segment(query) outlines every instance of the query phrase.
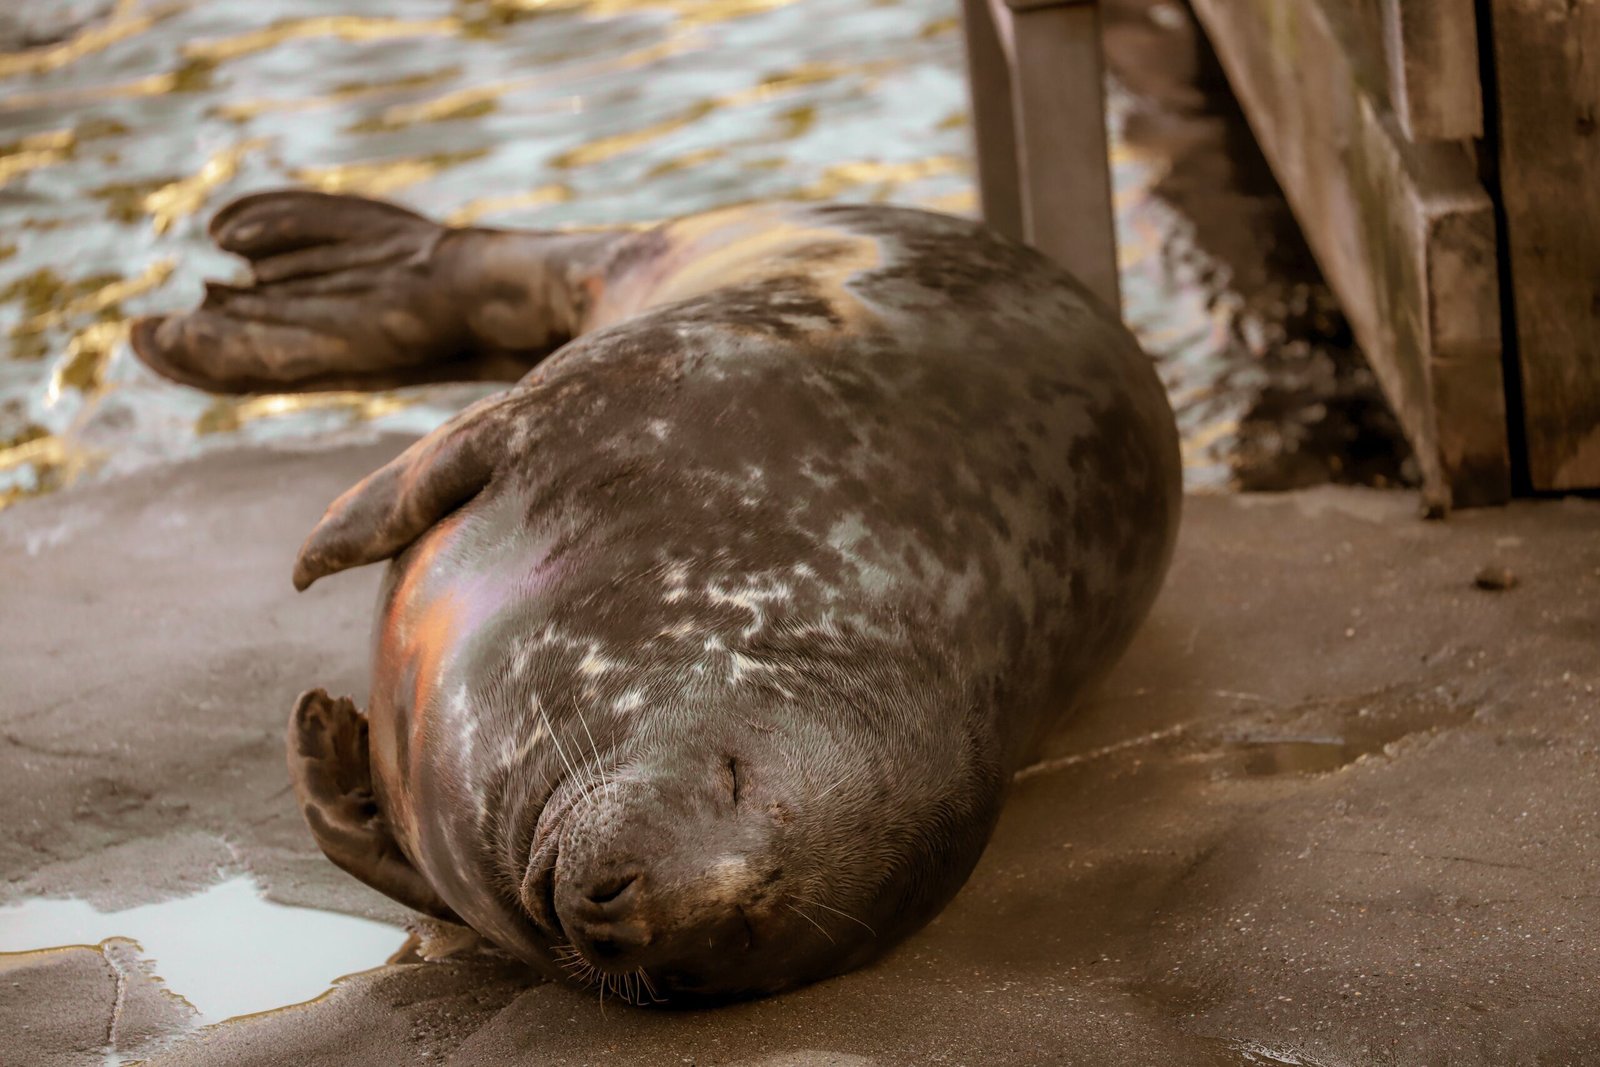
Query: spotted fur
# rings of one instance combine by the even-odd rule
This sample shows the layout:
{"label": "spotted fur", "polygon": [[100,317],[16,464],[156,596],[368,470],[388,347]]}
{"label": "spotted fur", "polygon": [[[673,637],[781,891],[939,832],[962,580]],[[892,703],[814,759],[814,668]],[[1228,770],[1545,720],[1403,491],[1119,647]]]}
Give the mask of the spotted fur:
{"label": "spotted fur", "polygon": [[[588,242],[467,230],[430,238],[455,258],[444,282],[502,263],[492,286],[467,287],[464,331],[482,350],[515,348],[520,314],[537,363],[516,385],[461,415],[341,498],[306,544],[297,581],[393,555],[377,626],[370,721],[373,789],[400,848],[443,902],[483,933],[555,975],[605,973],[604,963],[566,943],[564,887],[633,863],[653,879],[651,988],[669,1000],[767,993],[861,964],[928,920],[962,884],[988,838],[1007,782],[1038,737],[1121,652],[1150,605],[1166,568],[1179,515],[1180,479],[1174,420],[1148,359],[1111,313],[1042,256],[970,222],[901,208],[780,206],[715,213]],[[493,345],[471,321],[487,300],[495,305]],[[177,343],[157,364],[186,359]]]}

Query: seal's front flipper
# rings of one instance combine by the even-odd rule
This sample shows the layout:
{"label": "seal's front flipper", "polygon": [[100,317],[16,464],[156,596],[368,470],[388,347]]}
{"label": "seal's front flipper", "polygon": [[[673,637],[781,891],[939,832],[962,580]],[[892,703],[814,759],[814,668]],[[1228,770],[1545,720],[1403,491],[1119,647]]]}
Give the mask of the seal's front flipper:
{"label": "seal's front flipper", "polygon": [[[201,307],[184,314],[138,320],[131,331],[134,350],[150,368],[179,382],[218,392],[274,392],[380,388],[442,380],[516,380],[550,347],[550,329],[530,321],[525,353],[491,348],[476,338],[468,320],[478,303],[476,261],[491,257],[476,247],[490,240],[487,231],[450,229],[395,205],[363,198],[306,191],[276,191],[246,196],[222,209],[208,228],[217,245],[250,261],[253,283],[244,287],[209,283]],[[527,235],[506,235],[501,242],[528,243]]]}
{"label": "seal's front flipper", "polygon": [[294,569],[294,586],[301,591],[325,575],[390,558],[406,548],[436,522],[479,492],[491,479],[498,461],[511,447],[510,413],[526,400],[520,388],[479,401],[409,447],[405,452],[352,487],[333,502],[302,546]]}
{"label": "seal's front flipper", "polygon": [[289,773],[304,816],[323,852],[339,867],[388,896],[416,910],[451,922],[461,922],[401,851],[376,800],[371,774],[367,720],[348,698],[333,699],[318,688],[302,694],[290,716],[287,738]]}

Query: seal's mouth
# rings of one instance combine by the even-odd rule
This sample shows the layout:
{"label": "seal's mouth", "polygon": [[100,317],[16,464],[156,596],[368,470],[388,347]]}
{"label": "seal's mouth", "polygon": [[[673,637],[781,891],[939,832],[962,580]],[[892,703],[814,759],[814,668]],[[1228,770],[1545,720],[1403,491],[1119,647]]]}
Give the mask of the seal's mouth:
{"label": "seal's mouth", "polygon": [[581,803],[605,784],[603,775],[564,788],[567,782],[559,784],[541,812],[530,851],[520,894],[523,905],[536,926],[555,945],[569,939],[559,919],[555,903],[555,874],[563,835],[573,813]]}

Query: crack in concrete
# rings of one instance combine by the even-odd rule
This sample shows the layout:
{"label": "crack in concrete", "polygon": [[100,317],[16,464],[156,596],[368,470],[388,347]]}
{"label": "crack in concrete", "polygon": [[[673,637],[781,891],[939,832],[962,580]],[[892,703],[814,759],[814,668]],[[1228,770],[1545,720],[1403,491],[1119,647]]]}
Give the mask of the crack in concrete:
{"label": "crack in concrete", "polygon": [[1417,852],[1395,852],[1372,849],[1355,849],[1326,846],[1323,851],[1341,854],[1368,855],[1390,858],[1406,858],[1430,860],[1437,862],[1455,862],[1499,868],[1535,871],[1541,869],[1530,865],[1506,861],[1499,861],[1452,854],[1436,854]]}
{"label": "crack in concrete", "polygon": [[1189,724],[1180,723],[1175,725],[1087,751],[1040,761],[1023,768],[1013,775],[1013,782],[1019,782],[1130,749],[1144,746],[1184,735],[1190,729]]}
{"label": "crack in concrete", "polygon": [[100,952],[111,971],[115,982],[115,992],[110,1014],[107,1024],[104,1049],[108,1057],[117,1052],[116,1031],[121,1018],[127,990],[127,977],[118,962],[107,953],[102,945]]}
{"label": "crack in concrete", "polygon": [[112,760],[117,758],[118,753],[106,753],[64,748],[56,748],[25,740],[10,732],[5,732],[0,738],[15,747],[34,754],[55,758],[66,759]]}

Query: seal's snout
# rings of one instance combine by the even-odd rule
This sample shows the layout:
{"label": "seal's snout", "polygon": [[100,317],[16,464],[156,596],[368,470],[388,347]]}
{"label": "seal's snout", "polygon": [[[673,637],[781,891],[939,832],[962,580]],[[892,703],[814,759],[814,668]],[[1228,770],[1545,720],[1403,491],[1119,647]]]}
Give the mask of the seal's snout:
{"label": "seal's snout", "polygon": [[622,963],[647,950],[655,939],[649,919],[648,890],[637,872],[600,875],[558,885],[557,908],[567,933],[586,956],[601,964]]}
{"label": "seal's snout", "polygon": [[775,861],[776,839],[770,815],[734,805],[716,772],[700,776],[640,774],[589,793],[583,803],[574,805],[562,828],[548,898],[558,931],[585,960],[600,971],[622,974],[643,968],[655,974],[702,971],[711,960],[725,961],[750,949],[759,939],[752,923],[771,910],[773,893],[782,873]]}
{"label": "seal's snout", "polygon": [[643,968],[654,973],[690,973],[702,971],[713,960],[725,963],[756,944],[750,918],[752,910],[760,907],[760,894],[745,873],[753,867],[746,858],[730,856],[715,860],[698,873],[677,864],[666,865],[677,869],[620,876],[595,876],[585,870],[558,873],[555,897],[560,923],[573,948],[594,967],[603,972],[624,973]]}

